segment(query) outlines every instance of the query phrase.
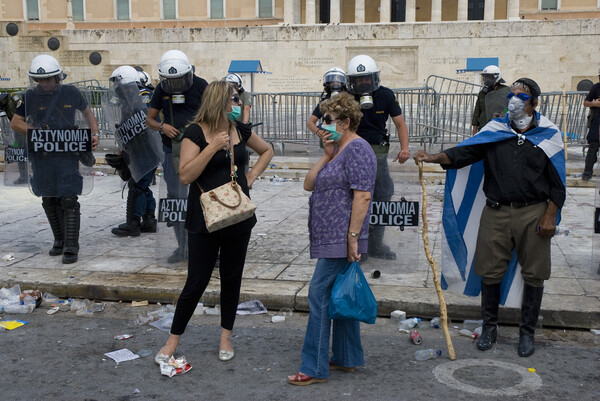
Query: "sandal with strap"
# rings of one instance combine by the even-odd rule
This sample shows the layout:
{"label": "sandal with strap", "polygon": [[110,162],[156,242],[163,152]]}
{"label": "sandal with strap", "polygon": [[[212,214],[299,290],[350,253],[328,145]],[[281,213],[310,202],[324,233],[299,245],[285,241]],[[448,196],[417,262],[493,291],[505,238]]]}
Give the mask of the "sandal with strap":
{"label": "sandal with strap", "polygon": [[314,378],[299,372],[298,373],[294,375],[288,376],[288,382],[293,385],[303,386],[313,384],[313,383],[326,382],[327,380],[328,379],[324,379]]}

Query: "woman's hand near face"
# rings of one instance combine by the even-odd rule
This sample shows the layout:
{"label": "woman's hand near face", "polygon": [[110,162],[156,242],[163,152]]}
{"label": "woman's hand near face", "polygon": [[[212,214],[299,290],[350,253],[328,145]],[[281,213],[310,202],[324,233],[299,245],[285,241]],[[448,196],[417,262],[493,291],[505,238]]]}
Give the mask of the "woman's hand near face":
{"label": "woman's hand near face", "polygon": [[332,134],[328,132],[328,133],[322,136],[323,147],[324,149],[324,153],[329,156],[329,160],[333,157],[335,150],[335,143],[334,141],[329,139],[330,138]]}

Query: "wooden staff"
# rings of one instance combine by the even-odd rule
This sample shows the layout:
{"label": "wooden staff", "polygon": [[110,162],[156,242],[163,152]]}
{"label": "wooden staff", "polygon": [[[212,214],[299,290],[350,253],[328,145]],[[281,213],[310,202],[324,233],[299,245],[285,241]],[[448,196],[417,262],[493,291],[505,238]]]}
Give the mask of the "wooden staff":
{"label": "wooden staff", "polygon": [[435,287],[439,300],[440,305],[441,323],[447,346],[450,360],[455,360],[456,356],[448,328],[447,309],[438,274],[438,270],[435,262],[429,248],[427,214],[426,215],[427,205],[427,192],[423,176],[423,163],[419,162],[419,178],[422,189],[422,220],[423,224],[422,229],[422,236],[426,255],[433,272],[433,279]]}

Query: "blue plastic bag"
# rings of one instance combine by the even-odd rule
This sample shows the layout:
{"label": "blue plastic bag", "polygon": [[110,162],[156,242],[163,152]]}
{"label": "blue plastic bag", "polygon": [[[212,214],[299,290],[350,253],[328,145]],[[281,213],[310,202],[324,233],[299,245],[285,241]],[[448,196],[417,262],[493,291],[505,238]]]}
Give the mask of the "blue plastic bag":
{"label": "blue plastic bag", "polygon": [[374,324],[377,316],[377,302],[363,274],[358,262],[349,263],[338,275],[333,286],[329,303],[328,311],[330,319],[349,320],[358,320],[370,324]]}

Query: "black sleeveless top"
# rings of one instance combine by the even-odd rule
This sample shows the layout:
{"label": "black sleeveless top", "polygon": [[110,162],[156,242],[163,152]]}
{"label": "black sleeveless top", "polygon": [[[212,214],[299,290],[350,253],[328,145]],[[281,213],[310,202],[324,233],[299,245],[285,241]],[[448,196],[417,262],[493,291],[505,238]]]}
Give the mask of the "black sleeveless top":
{"label": "black sleeveless top", "polygon": [[[213,156],[202,173],[189,187],[185,227],[192,232],[201,233],[208,233],[199,199],[201,194],[198,183],[205,193],[230,181],[230,160],[225,150],[219,150]],[[246,141],[251,137],[251,130],[247,125],[236,122],[240,142],[234,146],[234,161],[237,168],[237,182],[241,189],[246,195],[250,196],[246,177],[244,173],[246,162]],[[224,228],[212,233],[227,234],[240,234],[251,230],[257,222],[255,215],[239,223]],[[200,147],[201,151],[208,146],[202,128],[197,124],[190,124],[185,131],[184,136]]]}

